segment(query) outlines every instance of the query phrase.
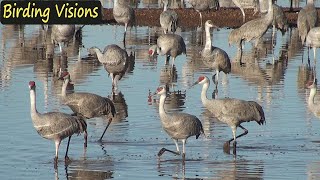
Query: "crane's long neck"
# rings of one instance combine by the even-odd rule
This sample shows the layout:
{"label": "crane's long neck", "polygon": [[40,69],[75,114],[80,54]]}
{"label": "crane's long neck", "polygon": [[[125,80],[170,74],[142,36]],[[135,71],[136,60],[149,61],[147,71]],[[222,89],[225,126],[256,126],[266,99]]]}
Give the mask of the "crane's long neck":
{"label": "crane's long neck", "polygon": [[164,106],[166,97],[166,94],[162,94],[160,97],[159,104],[159,114],[162,121],[166,120],[168,118],[165,118],[169,115],[165,112]]}
{"label": "crane's long neck", "polygon": [[268,3],[268,12],[266,16],[267,16],[268,22],[270,25],[273,19],[273,13],[274,15],[273,10],[273,5],[272,0],[269,0]]}
{"label": "crane's long neck", "polygon": [[314,100],[316,93],[316,88],[311,88],[308,100],[308,104],[310,105],[314,105]]}
{"label": "crane's long neck", "polygon": [[206,106],[206,105],[209,101],[209,99],[207,97],[207,91],[209,87],[210,83],[208,82],[204,84],[203,85],[201,93],[201,99],[204,106]]}
{"label": "crane's long neck", "polygon": [[162,11],[167,11],[168,2],[166,1],[164,1],[164,10]]}
{"label": "crane's long neck", "polygon": [[212,44],[210,32],[210,28],[211,27],[207,26],[205,28],[206,37],[205,50],[211,50]]}
{"label": "crane's long neck", "polygon": [[30,110],[31,114],[31,118],[34,125],[35,126],[39,125],[41,123],[39,118],[39,114],[36,108],[36,93],[34,89],[30,90],[30,103],[31,107],[30,105],[31,109]]}
{"label": "crane's long neck", "polygon": [[102,51],[101,53],[100,49],[96,48],[94,48],[94,50],[97,56],[100,63],[104,63],[103,56]]}

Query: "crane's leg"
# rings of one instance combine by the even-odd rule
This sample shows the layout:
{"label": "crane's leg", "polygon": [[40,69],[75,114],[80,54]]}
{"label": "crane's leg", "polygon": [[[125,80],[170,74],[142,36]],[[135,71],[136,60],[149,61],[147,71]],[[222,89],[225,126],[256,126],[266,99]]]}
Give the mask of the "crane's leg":
{"label": "crane's leg", "polygon": [[110,73],[110,75],[112,82],[112,90],[113,90],[115,86],[114,81],[114,77],[113,73]]}
{"label": "crane's leg", "polygon": [[112,118],[109,118],[108,123],[104,131],[99,140],[101,142],[103,137],[105,133],[112,121]]}
{"label": "crane's leg", "polygon": [[314,64],[316,64],[316,47],[313,47],[314,59]]}
{"label": "crane's leg", "polygon": [[55,141],[55,149],[56,151],[54,161],[54,166],[56,170],[57,167],[58,157],[58,153],[59,147],[61,143],[61,140],[57,140],[59,141]]}
{"label": "crane's leg", "polygon": [[183,147],[182,154],[182,159],[184,165],[185,163],[185,152],[186,154],[185,149],[186,139],[183,139],[182,142]]}
{"label": "crane's leg", "polygon": [[181,154],[179,148],[178,143],[176,139],[173,139],[174,142],[176,146],[177,151],[176,152],[165,148],[162,148],[158,153],[158,157],[160,157],[163,153],[167,151],[168,152],[170,152],[176,155],[180,155]]}
{"label": "crane's leg", "polygon": [[68,153],[70,141],[72,136],[69,136],[68,141],[66,152],[65,157],[65,163],[69,162],[70,160],[68,156]]}
{"label": "crane's leg", "polygon": [[62,43],[60,41],[58,44],[60,51],[62,57],[63,54]]}
{"label": "crane's leg", "polygon": [[87,147],[87,131],[85,129],[84,134],[84,141],[85,139],[84,145],[84,149],[88,148]]}

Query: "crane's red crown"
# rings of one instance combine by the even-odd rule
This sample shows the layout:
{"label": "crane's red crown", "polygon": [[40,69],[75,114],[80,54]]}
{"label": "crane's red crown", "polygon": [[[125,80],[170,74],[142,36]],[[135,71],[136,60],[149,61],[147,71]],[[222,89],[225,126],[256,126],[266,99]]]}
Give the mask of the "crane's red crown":
{"label": "crane's red crown", "polygon": [[64,72],[63,72],[61,76],[64,77],[70,74],[66,71]]}
{"label": "crane's red crown", "polygon": [[34,87],[35,86],[35,82],[34,81],[30,81],[29,84],[30,87]]}
{"label": "crane's red crown", "polygon": [[151,50],[148,51],[149,55],[152,55],[153,51],[154,50],[149,49]]}
{"label": "crane's red crown", "polygon": [[206,78],[204,76],[200,76],[198,79],[198,82],[200,82]]}
{"label": "crane's red crown", "polygon": [[158,92],[162,91],[163,87],[158,87],[157,89],[157,93]]}

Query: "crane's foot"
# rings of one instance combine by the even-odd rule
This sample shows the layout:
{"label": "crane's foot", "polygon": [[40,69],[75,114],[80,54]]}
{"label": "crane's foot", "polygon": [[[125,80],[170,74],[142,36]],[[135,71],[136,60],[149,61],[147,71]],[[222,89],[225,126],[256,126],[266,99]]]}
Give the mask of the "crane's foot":
{"label": "crane's foot", "polygon": [[70,158],[67,156],[65,156],[65,164],[66,166],[70,164],[71,162]]}
{"label": "crane's foot", "polygon": [[226,141],[223,146],[223,150],[226,154],[230,154],[230,142],[228,141]]}
{"label": "crane's foot", "polygon": [[235,140],[233,143],[233,154],[236,155],[236,146],[237,142]]}
{"label": "crane's foot", "polygon": [[160,157],[166,150],[167,149],[163,148],[158,152],[158,157]]}

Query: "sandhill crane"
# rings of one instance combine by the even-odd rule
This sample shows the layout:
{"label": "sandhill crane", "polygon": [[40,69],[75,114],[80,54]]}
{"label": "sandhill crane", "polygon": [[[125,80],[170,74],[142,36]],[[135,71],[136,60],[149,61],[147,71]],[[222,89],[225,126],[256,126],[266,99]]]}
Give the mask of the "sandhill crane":
{"label": "sandhill crane", "polygon": [[166,63],[167,63],[169,59],[168,59],[170,55],[172,58],[172,67],[173,69],[174,62],[176,57],[181,54],[183,53],[186,54],[186,47],[185,43],[183,39],[180,35],[174,34],[164,34],[157,38],[157,45],[154,45],[149,48],[149,55],[152,56],[156,53],[161,55],[165,55],[167,56]]}
{"label": "sandhill crane", "polygon": [[195,10],[199,13],[200,17],[200,27],[202,27],[202,13],[200,12],[206,11],[212,9],[216,9],[216,11],[219,7],[219,1],[217,0],[188,0],[188,1]]}
{"label": "sandhill crane", "polygon": [[310,92],[308,100],[308,107],[316,117],[319,117],[320,111],[320,105],[314,101],[316,93],[317,93],[317,80],[314,75],[314,77],[313,81],[308,82],[307,84],[307,88],[311,89],[310,90]]}
{"label": "sandhill crane", "polygon": [[273,27],[273,33],[274,33],[276,28],[280,29],[283,35],[288,29],[288,22],[286,16],[285,16],[283,11],[281,7],[275,4],[273,4],[273,13],[274,15],[272,23]]}
{"label": "sandhill crane", "polygon": [[242,50],[242,42],[245,41],[249,41],[256,40],[255,45],[256,47],[257,45],[259,40],[265,33],[268,29],[269,25],[271,25],[273,19],[273,15],[272,0],[268,0],[269,2],[268,13],[262,17],[261,18],[257,18],[247,22],[240,27],[231,31],[228,38],[229,45],[233,43],[236,43],[238,47],[238,51],[240,52],[240,65],[242,62],[241,63]]}
{"label": "sandhill crane", "polygon": [[57,167],[58,155],[58,151],[62,140],[69,137],[68,142],[67,148],[65,156],[65,161],[69,161],[68,154],[68,150],[71,137],[74,134],[85,133],[85,147],[86,145],[87,130],[87,125],[85,121],[80,117],[76,116],[72,116],[68,114],[60,112],[50,112],[41,114],[37,111],[36,104],[36,85],[34,81],[29,82],[30,95],[31,113],[31,117],[33,124],[34,128],[35,128],[39,135],[46,139],[55,141],[55,156],[54,161],[55,167]]}
{"label": "sandhill crane", "polygon": [[320,48],[320,27],[315,27],[311,29],[310,30],[306,38],[306,46],[309,48],[313,47],[314,57],[314,61],[316,64],[316,48]]}
{"label": "sandhill crane", "polygon": [[[247,1],[249,0],[232,0],[233,3],[239,8],[240,8],[241,12],[243,16],[243,22],[245,22],[245,14],[243,6],[243,3],[248,3]],[[251,4],[252,3],[254,4],[252,4],[254,7],[254,13],[255,15],[258,11],[258,7],[257,9],[259,1],[260,0],[252,0]]]}
{"label": "sandhill crane", "polygon": [[106,46],[103,52],[98,48],[96,47],[91,47],[89,50],[90,53],[94,52],[97,55],[99,62],[103,64],[105,69],[108,73],[110,76],[112,80],[112,87],[113,89],[117,87],[117,83],[122,77],[125,73],[128,67],[128,55],[126,51],[118,46],[119,45],[112,44],[107,46]]}
{"label": "sandhill crane", "polygon": [[170,32],[174,33],[176,31],[177,25],[178,17],[177,13],[173,10],[168,10],[167,8],[168,4],[168,0],[162,0],[164,4],[164,9],[162,13],[160,15],[160,24],[163,30],[164,30],[164,34],[168,33],[166,32]]}
{"label": "sandhill crane", "polygon": [[53,42],[58,44],[60,49],[60,53],[62,54],[62,43],[66,44],[68,42],[74,37],[75,31],[75,25],[53,25],[52,28],[52,33],[51,35]]}
{"label": "sandhill crane", "polygon": [[80,92],[68,94],[66,93],[66,89],[68,84],[70,80],[70,74],[67,72],[63,72],[61,76],[64,80],[62,87],[62,99],[64,104],[70,107],[70,109],[75,113],[73,114],[84,118],[87,119],[104,116],[108,118],[108,123],[104,131],[99,140],[100,141],[102,141],[102,139],[107,129],[111,123],[113,118],[115,115],[115,108],[113,102],[109,99],[92,93]]}
{"label": "sandhill crane", "polygon": [[306,37],[310,29],[314,28],[316,26],[317,20],[317,11],[314,5],[314,0],[307,0],[307,5],[303,8],[302,8],[298,14],[297,25],[302,44],[304,45]]}
{"label": "sandhill crane", "polygon": [[176,146],[176,151],[169,150],[165,148],[163,148],[159,151],[158,156],[160,157],[163,153],[167,151],[172,153],[176,155],[180,155],[181,154],[179,149],[178,140],[181,140],[183,146],[182,155],[183,163],[185,160],[185,147],[186,141],[189,137],[194,136],[196,136],[196,140],[201,134],[204,134],[203,127],[201,122],[196,116],[185,113],[166,113],[165,108],[164,110],[164,105],[166,97],[166,88],[161,86],[160,86],[154,94],[155,95],[156,94],[160,95],[159,109],[159,113],[163,129],[167,132],[167,133],[173,140]]}
{"label": "sandhill crane", "polygon": [[[196,82],[192,85],[203,84],[201,95],[202,104],[219,120],[227,124],[232,128],[233,138],[229,140],[224,144],[224,148],[227,153],[230,149],[230,142],[233,141],[233,153],[236,154],[236,139],[247,134],[249,131],[240,124],[244,122],[255,121],[260,125],[265,124],[265,119],[264,112],[262,108],[259,104],[254,101],[248,101],[232,98],[217,99],[213,99],[209,100],[206,94],[208,89],[210,85],[210,80],[205,76],[200,76]],[[244,130],[244,133],[237,136],[236,135],[237,126]]]}
{"label": "sandhill crane", "polygon": [[212,46],[212,44],[210,32],[210,28],[213,27],[217,28],[217,26],[213,25],[212,21],[211,20],[207,20],[205,24],[206,37],[206,41],[204,49],[201,51],[201,55],[203,58],[204,64],[209,67],[213,69],[215,69],[216,73],[215,80],[213,75],[212,81],[217,85],[216,86],[218,85],[218,76],[220,71],[223,71],[225,74],[230,73],[231,69],[231,65],[229,57],[227,53],[223,50],[217,47]]}
{"label": "sandhill crane", "polygon": [[123,23],[125,26],[123,41],[124,42],[125,42],[125,38],[128,25],[131,26],[135,24],[135,13],[134,11],[129,5],[125,4],[119,2],[119,0],[114,0],[113,13],[114,19],[115,19],[117,23]]}

